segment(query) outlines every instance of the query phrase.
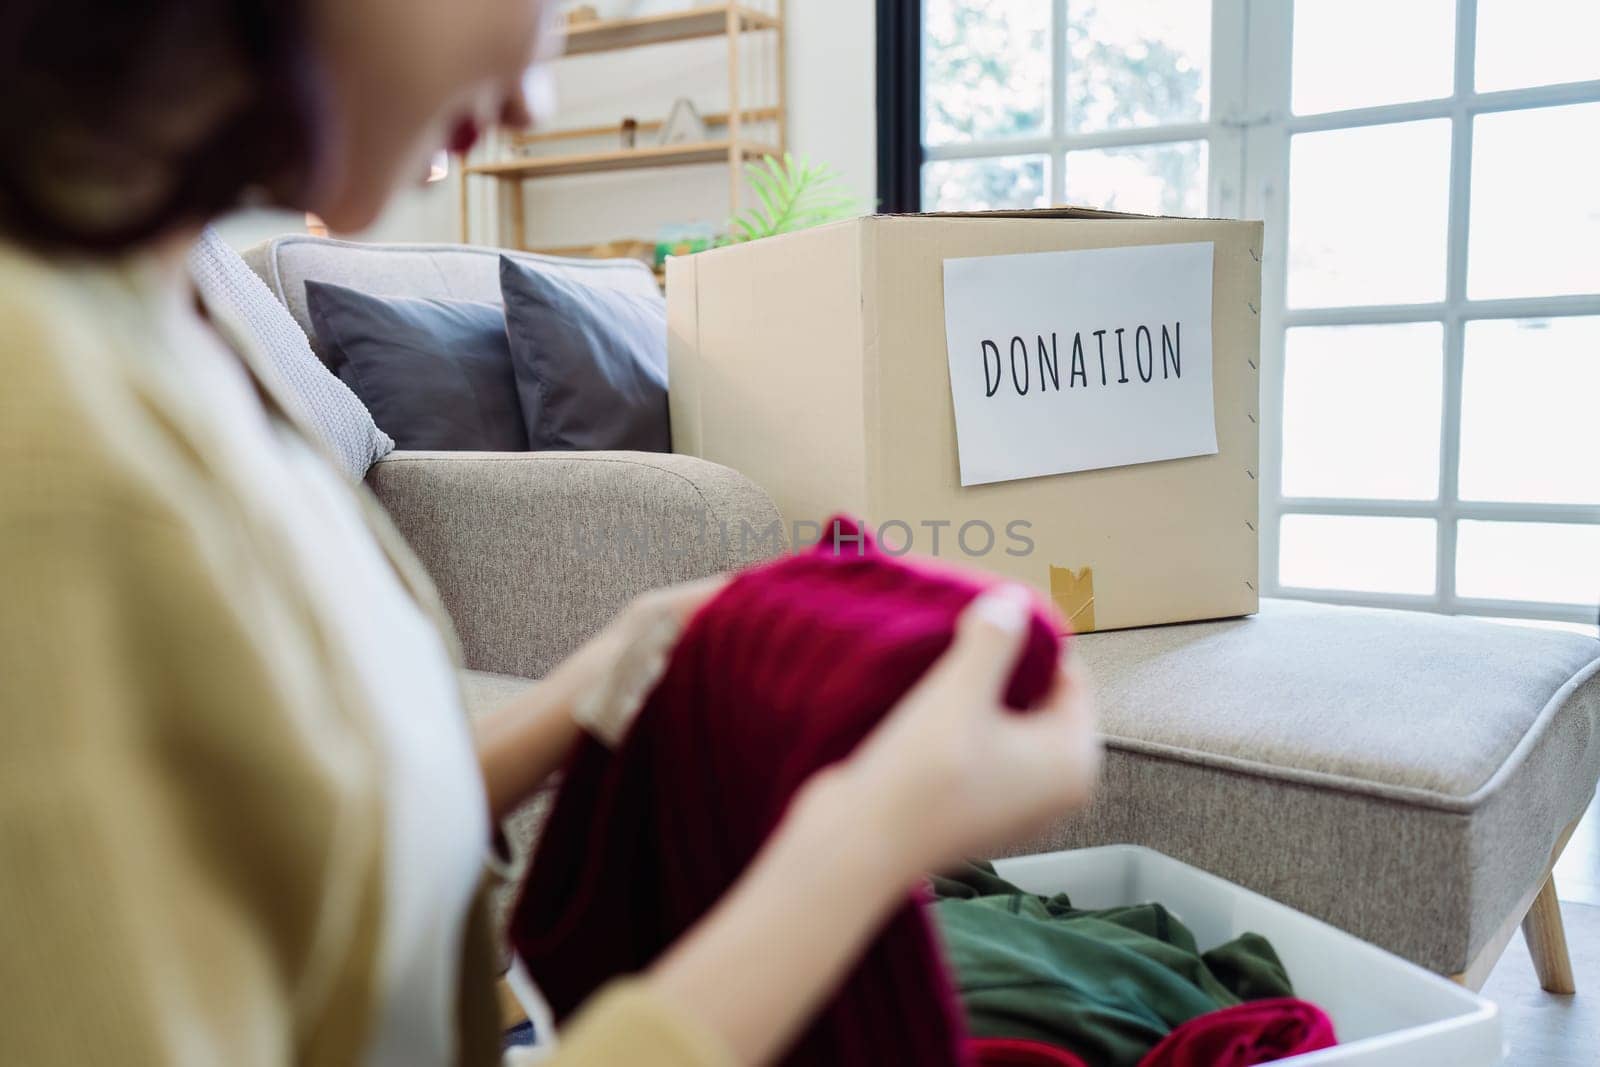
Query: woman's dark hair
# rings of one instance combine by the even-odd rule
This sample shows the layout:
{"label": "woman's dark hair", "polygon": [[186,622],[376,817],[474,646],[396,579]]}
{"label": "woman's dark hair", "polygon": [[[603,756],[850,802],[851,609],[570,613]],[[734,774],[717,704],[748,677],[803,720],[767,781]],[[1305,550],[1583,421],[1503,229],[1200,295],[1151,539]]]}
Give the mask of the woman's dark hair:
{"label": "woman's dark hair", "polygon": [[306,0],[3,0],[0,4],[0,232],[46,250],[108,253],[128,248],[180,224],[203,222],[250,199],[303,208],[309,201],[322,154],[315,114],[317,73],[304,34]]}

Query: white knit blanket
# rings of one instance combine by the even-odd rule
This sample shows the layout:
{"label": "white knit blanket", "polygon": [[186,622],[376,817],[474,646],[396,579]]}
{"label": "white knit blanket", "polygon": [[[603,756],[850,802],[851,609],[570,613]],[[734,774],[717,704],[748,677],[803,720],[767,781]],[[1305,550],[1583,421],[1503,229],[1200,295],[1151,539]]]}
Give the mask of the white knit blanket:
{"label": "white knit blanket", "polygon": [[369,411],[352,391],[316,357],[298,323],[231,246],[208,226],[189,255],[189,269],[200,295],[208,306],[229,309],[231,318],[251,333],[258,351],[271,360],[285,384],[299,402],[299,413],[309,424],[309,428],[320,435],[343,470],[360,481],[372,464],[394,450],[395,442],[376,425]]}

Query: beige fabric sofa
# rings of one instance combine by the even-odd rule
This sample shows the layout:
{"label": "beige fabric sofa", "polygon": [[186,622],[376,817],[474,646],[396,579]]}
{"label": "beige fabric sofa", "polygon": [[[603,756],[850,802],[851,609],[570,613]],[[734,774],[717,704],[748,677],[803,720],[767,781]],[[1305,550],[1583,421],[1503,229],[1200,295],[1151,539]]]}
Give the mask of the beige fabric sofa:
{"label": "beige fabric sofa", "polygon": [[[1546,989],[1571,988],[1549,869],[1600,779],[1600,643],[1582,636],[1421,614],[1270,601],[1251,619],[1088,635],[1076,647],[1097,678],[1108,749],[1105,783],[1093,809],[1027,846],[1028,850],[1121,842],[1146,844],[1275,897],[1435,970],[1479,986],[1525,915]],[[538,677],[638,591],[740,565],[778,550],[778,541],[704,535],[707,528],[766,530],[778,515],[764,492],[733,471],[687,457],[635,454],[400,454],[378,463],[369,480],[437,581],[465,641],[473,700],[488,705]],[[303,282],[314,278],[387,294],[499,301],[495,251],[447,246],[370,246],[290,236],[258,247],[245,256],[307,329]],[[640,264],[520,257],[596,284],[638,288],[655,284]],[[585,551],[571,528],[614,532],[630,524],[657,529],[672,551]]]}
{"label": "beige fabric sofa", "polygon": [[[492,453],[396,451],[372,467],[367,480],[433,576],[459,632],[469,664],[478,671],[537,679],[642,590],[734,568],[782,549],[777,513],[766,493],[730,469],[689,457],[648,453]],[[373,245],[293,235],[255,245],[243,257],[299,322],[321,357],[304,298],[306,280],[335,283],[381,295],[499,302],[498,250],[448,245]],[[520,261],[597,285],[635,292],[658,292],[652,272],[634,260],[584,260],[508,252]]]}

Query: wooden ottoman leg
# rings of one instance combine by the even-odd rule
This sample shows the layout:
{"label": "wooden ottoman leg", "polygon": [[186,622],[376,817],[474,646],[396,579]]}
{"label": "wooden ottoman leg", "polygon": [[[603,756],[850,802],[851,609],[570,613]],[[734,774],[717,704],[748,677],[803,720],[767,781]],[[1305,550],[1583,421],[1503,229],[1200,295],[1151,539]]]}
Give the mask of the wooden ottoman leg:
{"label": "wooden ottoman leg", "polygon": [[1567,825],[1558,836],[1543,881],[1538,884],[1538,890],[1522,897],[1516,909],[1462,972],[1449,976],[1455,981],[1474,991],[1480,991],[1514,935],[1520,922],[1542,988],[1551,993],[1571,995],[1575,988],[1560,909],[1552,874],[1555,865],[1582,816]]}
{"label": "wooden ottoman leg", "polygon": [[1570,995],[1576,991],[1554,879],[1552,875],[1547,878],[1522,922],[1522,928],[1542,989],[1553,994]]}

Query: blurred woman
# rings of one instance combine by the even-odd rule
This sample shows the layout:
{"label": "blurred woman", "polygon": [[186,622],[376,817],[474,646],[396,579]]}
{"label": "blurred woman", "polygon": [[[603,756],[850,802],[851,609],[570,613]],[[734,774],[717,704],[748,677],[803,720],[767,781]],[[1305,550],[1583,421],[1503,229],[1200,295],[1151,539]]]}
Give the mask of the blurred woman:
{"label": "blurred woman", "polygon": [[[717,581],[651,594],[471,738],[462,713],[446,622],[426,580],[362,489],[333,471],[274,392],[247,338],[201,311],[184,272],[184,254],[207,221],[246,202],[315,212],[338,231],[362,230],[441,145],[464,152],[491,123],[527,121],[522,79],[549,38],[537,0],[146,0],[5,0],[0,12],[0,833],[0,1060],[22,1064],[479,1064],[499,1056],[492,959],[478,896],[490,828],[557,768],[582,729],[624,730],[589,713],[645,634],[670,630],[717,589]],[[975,603],[953,648],[854,756],[808,782],[771,840],[722,903],[648,971],[602,991],[562,1038],[559,1065],[760,1063],[781,1050],[920,872],[1026,829],[1085,799],[1097,751],[1079,685],[1063,672],[1046,707],[1028,718],[1002,715],[999,690],[1022,636],[1024,605],[1004,592]],[[784,936],[784,919],[815,899],[804,937]]]}

